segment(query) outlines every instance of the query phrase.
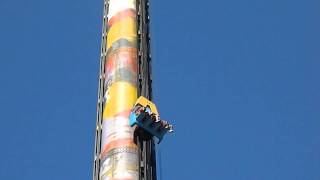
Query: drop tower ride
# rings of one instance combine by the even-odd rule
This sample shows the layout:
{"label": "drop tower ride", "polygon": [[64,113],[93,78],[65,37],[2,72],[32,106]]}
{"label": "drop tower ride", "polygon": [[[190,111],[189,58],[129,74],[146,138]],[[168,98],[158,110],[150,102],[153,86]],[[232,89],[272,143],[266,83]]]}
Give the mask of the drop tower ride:
{"label": "drop tower ride", "polygon": [[151,58],[150,49],[149,20],[149,0],[104,0],[103,22],[101,48],[99,81],[97,110],[96,131],[93,174],[93,180],[156,180],[156,161],[154,137],[156,137],[161,141],[163,135],[167,132],[172,130],[172,126],[165,121],[161,121],[155,105],[151,102],[152,98]]}

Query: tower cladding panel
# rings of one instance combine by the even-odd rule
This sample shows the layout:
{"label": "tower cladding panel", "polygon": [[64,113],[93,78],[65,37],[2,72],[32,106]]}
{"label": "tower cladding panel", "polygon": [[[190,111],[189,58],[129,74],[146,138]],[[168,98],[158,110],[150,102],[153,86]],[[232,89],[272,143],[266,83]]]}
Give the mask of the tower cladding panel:
{"label": "tower cladding panel", "polygon": [[105,93],[104,102],[105,106],[103,113],[102,131],[100,175],[100,180],[114,180],[118,179],[135,180],[139,180],[139,159],[138,148],[134,141],[133,129],[129,124],[129,113],[137,98],[137,32],[136,9],[136,0],[109,0],[108,13],[108,26],[106,48],[107,46],[107,53],[105,67]]}

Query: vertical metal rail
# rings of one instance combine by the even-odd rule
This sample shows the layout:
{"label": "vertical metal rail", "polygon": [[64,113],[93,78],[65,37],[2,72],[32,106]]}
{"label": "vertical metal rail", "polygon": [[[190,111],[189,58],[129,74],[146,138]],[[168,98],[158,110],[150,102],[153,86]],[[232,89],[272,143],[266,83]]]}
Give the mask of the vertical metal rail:
{"label": "vertical metal rail", "polygon": [[94,157],[93,178],[93,180],[100,180],[99,174],[100,170],[100,164],[101,160],[100,155],[101,147],[102,125],[104,104],[105,82],[104,83],[105,73],[105,68],[106,54],[107,48],[106,50],[107,35],[108,23],[107,16],[108,10],[109,0],[104,0],[103,20],[102,33],[101,50],[99,70],[99,76],[98,97],[97,110],[96,123],[95,144]]}
{"label": "vertical metal rail", "polygon": [[[138,45],[138,97],[143,96],[152,101],[152,90],[151,61],[150,46],[149,23],[149,0],[136,0],[137,6],[137,19],[138,29],[137,27],[138,35],[137,41]],[[137,144],[139,148],[139,158],[140,162],[139,173],[139,180],[157,180],[156,171],[156,165],[155,148],[154,141],[151,135],[145,133],[138,133],[137,138]]]}

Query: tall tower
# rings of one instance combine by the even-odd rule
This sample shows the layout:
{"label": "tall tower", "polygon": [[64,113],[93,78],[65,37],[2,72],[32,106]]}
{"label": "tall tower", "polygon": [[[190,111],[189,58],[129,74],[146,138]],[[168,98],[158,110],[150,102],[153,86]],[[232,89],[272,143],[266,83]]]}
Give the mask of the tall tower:
{"label": "tall tower", "polygon": [[150,100],[152,99],[151,76],[151,70],[150,63],[151,59],[150,50],[149,21],[148,10],[149,4],[148,0],[104,0],[104,6],[102,36],[98,96],[95,146],[93,176],[93,180],[156,180],[155,146],[152,134],[136,131],[129,124],[129,115],[138,97],[143,96]]}

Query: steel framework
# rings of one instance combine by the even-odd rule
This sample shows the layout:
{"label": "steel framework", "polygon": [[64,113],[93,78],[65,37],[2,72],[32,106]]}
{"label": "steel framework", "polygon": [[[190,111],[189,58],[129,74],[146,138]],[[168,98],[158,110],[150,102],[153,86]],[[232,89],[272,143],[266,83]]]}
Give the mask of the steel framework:
{"label": "steel framework", "polygon": [[[149,24],[150,17],[149,16],[149,0],[136,0],[137,12],[136,16],[138,27],[137,26],[138,44],[138,88],[138,97],[143,96],[152,101],[152,88],[151,65],[150,43]],[[100,59],[98,97],[97,109],[96,124],[95,146],[94,155],[93,180],[100,180],[99,174],[100,172],[101,158],[100,156],[101,150],[102,122],[102,118],[104,106],[104,101],[103,103],[105,89],[104,84],[105,64],[107,51],[106,47],[108,26],[107,25],[108,19],[107,19],[109,0],[104,0],[103,23],[102,30],[101,53]],[[156,158],[154,141],[152,136],[145,132],[137,131],[135,134],[135,140],[139,149],[139,180],[157,180],[156,171]]]}

